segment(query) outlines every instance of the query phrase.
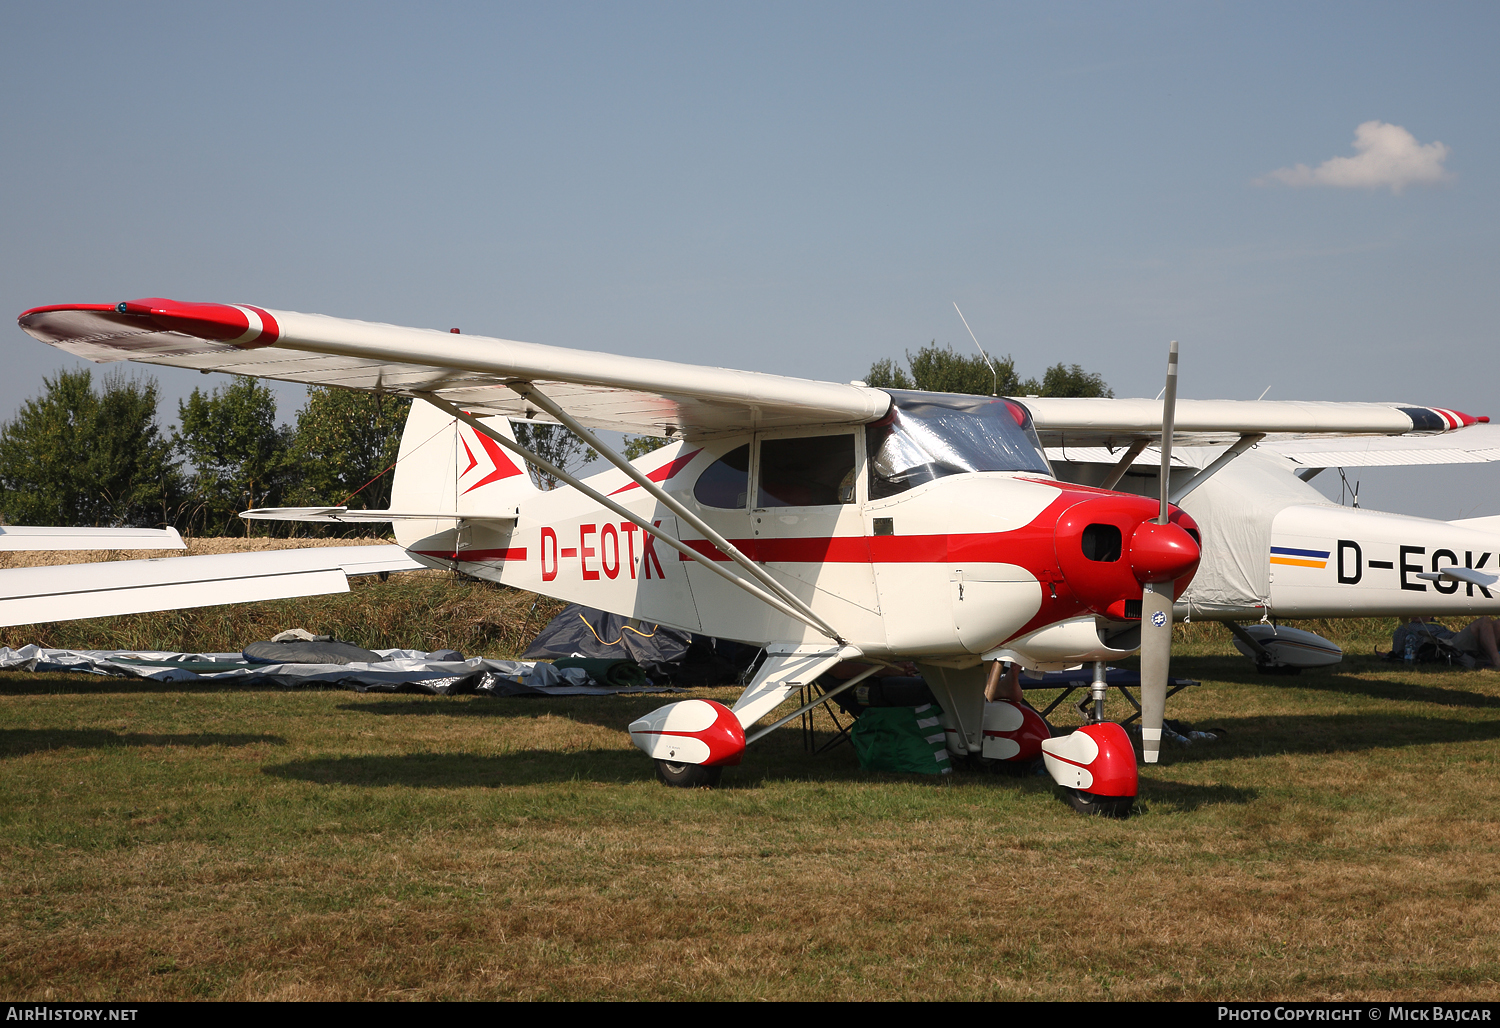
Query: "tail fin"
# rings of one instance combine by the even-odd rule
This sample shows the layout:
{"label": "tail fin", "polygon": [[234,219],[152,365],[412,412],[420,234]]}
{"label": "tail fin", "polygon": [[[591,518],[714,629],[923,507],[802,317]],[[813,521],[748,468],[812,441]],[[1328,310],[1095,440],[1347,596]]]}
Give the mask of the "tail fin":
{"label": "tail fin", "polygon": [[[493,440],[420,399],[413,400],[403,433],[392,487],[391,510],[452,511],[457,516],[502,512],[538,492],[523,464]],[[453,523],[426,519],[395,523],[397,539],[404,546],[453,528]],[[498,416],[481,418],[487,426],[509,439],[515,439],[507,418]]]}

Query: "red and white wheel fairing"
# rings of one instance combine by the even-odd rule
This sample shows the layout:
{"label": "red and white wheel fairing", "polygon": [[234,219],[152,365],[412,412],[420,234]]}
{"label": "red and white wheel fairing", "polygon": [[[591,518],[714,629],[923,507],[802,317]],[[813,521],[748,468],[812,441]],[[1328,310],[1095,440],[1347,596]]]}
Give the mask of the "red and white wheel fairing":
{"label": "red and white wheel fairing", "polygon": [[1017,762],[1033,760],[1042,752],[1042,743],[1051,737],[1051,733],[1042,717],[1028,706],[1018,705],[1005,700],[986,702],[984,710],[982,757]]}
{"label": "red and white wheel fairing", "polygon": [[1047,739],[1041,743],[1045,765],[1056,784],[1100,796],[1119,797],[1134,797],[1138,792],[1138,779],[1135,749],[1124,729],[1113,721],[1082,726],[1070,735]]}
{"label": "red and white wheel fairing", "polygon": [[729,708],[715,701],[694,699],[668,704],[646,715],[629,726],[632,743],[652,757],[677,763],[715,766],[738,765],[745,748],[745,732],[738,718]]}

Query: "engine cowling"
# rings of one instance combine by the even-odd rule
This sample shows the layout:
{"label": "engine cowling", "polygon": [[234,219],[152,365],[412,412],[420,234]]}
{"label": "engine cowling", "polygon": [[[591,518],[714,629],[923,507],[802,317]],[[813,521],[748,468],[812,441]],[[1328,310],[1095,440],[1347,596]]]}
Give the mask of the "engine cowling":
{"label": "engine cowling", "polygon": [[1072,593],[1094,613],[1121,620],[1139,617],[1138,603],[1144,582],[1174,581],[1174,598],[1181,595],[1191,581],[1201,558],[1197,525],[1187,513],[1171,506],[1168,525],[1158,524],[1159,504],[1146,498],[1117,494],[1088,499],[1066,510],[1058,520],[1053,539],[1059,568]]}

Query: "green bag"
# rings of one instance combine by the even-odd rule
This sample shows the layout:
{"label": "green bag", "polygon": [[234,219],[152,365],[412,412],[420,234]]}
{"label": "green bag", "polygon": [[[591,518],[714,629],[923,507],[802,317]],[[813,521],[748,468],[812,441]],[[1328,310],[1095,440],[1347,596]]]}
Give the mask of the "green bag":
{"label": "green bag", "polygon": [[850,737],[862,769],[905,773],[946,774],[952,770],[941,719],[942,709],[934,703],[916,707],[871,707],[864,710],[851,728]]}

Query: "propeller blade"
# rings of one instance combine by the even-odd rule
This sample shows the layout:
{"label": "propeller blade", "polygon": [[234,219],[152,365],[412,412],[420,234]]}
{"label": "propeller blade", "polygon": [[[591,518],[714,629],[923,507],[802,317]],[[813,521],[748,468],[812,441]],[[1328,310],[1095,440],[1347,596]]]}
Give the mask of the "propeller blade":
{"label": "propeller blade", "polygon": [[1170,343],[1167,373],[1163,402],[1163,421],[1161,447],[1160,488],[1160,511],[1158,523],[1165,525],[1168,521],[1169,476],[1173,433],[1175,420],[1175,404],[1178,376],[1178,363],[1179,349],[1178,342],[1174,340]]}
{"label": "propeller blade", "polygon": [[[1141,688],[1142,750],[1144,763],[1158,763],[1171,653],[1172,613],[1174,581],[1168,580],[1144,583],[1141,613]],[[1170,343],[1166,383],[1163,396],[1163,415],[1161,448],[1159,525],[1169,525],[1170,466],[1178,374],[1179,343],[1175,340]]]}
{"label": "propeller blade", "polygon": [[1143,589],[1141,628],[1141,706],[1143,759],[1145,763],[1157,763],[1159,758],[1172,640],[1172,600],[1173,582],[1147,583]]}

